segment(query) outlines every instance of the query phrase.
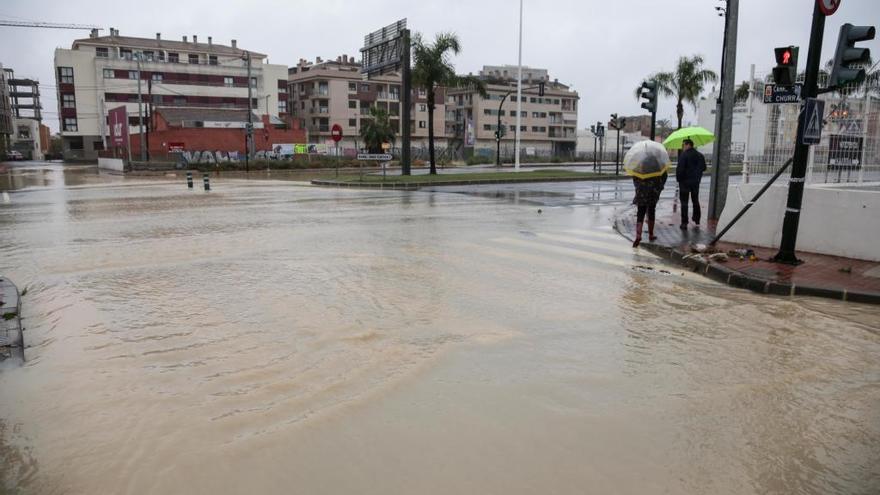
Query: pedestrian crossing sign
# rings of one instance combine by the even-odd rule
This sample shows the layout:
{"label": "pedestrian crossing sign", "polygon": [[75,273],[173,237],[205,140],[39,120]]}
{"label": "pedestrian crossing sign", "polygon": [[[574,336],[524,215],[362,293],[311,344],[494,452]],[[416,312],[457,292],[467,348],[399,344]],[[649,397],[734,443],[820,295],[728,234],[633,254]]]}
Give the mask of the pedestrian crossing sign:
{"label": "pedestrian crossing sign", "polygon": [[806,98],[804,106],[804,110],[801,117],[802,121],[799,127],[800,131],[800,144],[807,145],[814,145],[820,143],[823,122],[825,101],[814,98]]}

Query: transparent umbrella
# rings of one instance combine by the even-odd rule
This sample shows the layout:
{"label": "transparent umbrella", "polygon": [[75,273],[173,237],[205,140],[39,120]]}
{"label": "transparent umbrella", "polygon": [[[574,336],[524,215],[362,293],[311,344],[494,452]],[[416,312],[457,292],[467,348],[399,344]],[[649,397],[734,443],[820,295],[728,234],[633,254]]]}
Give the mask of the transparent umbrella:
{"label": "transparent umbrella", "polygon": [[623,162],[624,171],[629,175],[642,179],[650,178],[660,176],[667,171],[670,165],[670,159],[667,150],[660,143],[645,140],[635,143],[624,157]]}

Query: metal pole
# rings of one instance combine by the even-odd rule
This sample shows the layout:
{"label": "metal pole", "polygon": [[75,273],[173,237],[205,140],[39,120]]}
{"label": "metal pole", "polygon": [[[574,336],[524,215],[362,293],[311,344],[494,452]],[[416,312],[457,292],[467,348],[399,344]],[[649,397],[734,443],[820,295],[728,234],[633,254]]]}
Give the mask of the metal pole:
{"label": "metal pole", "polygon": [[137,64],[137,79],[138,101],[139,131],[139,137],[140,159],[143,163],[146,159],[145,138],[144,129],[141,82],[141,63],[140,54],[136,52],[135,57]]}
{"label": "metal pole", "polygon": [[339,169],[339,160],[340,162],[339,153],[339,143],[337,140],[336,145],[336,164],[335,177],[338,178],[339,174],[338,175]]}
{"label": "metal pole", "polygon": [[862,125],[863,129],[862,138],[862,156],[858,158],[860,159],[859,165],[857,182],[862,184],[864,176],[864,169],[866,165],[867,152],[868,148],[868,141],[869,137],[868,132],[870,101],[870,89],[867,82],[865,88],[865,95],[863,109],[863,120]]}
{"label": "metal pole", "polygon": [[401,31],[402,43],[402,58],[401,62],[402,68],[402,99],[401,104],[402,108],[401,117],[402,124],[401,175],[411,175],[411,131],[410,124],[412,100],[411,63],[411,45],[410,32],[407,28]]}
{"label": "metal pole", "polygon": [[[803,197],[806,168],[810,146],[797,142],[794,149],[793,163],[779,251],[773,259],[777,262],[793,264],[799,264],[795,251],[801,206]],[[819,2],[815,2],[814,8],[803,92],[804,102],[808,98],[815,98],[817,94],[817,85],[821,54],[821,49],[825,23],[825,17],[820,10]],[[797,136],[800,138],[807,123],[804,117],[804,105],[802,105],[799,119]]]}
{"label": "metal pole", "polygon": [[502,98],[499,104],[497,118],[497,123],[496,130],[497,134],[496,141],[497,145],[496,158],[496,166],[501,167],[500,151],[501,131],[501,113],[503,104],[510,93],[509,90]]}
{"label": "metal pole", "polygon": [[739,0],[728,0],[726,14],[726,28],[727,33],[724,51],[724,62],[721,85],[721,97],[720,138],[716,139],[716,159],[713,167],[710,188],[708,219],[713,220],[719,219],[726,202],[729,175],[734,97],[737,35],[738,9]]}
{"label": "metal pole", "polygon": [[521,139],[520,135],[522,106],[522,36],[523,0],[520,0],[519,19],[519,37],[518,60],[517,96],[517,115],[516,122],[515,145],[515,170],[519,172],[520,164],[520,151]]}
{"label": "metal pole", "polygon": [[747,212],[764,193],[778,178],[788,167],[792,163],[793,159],[791,157],[777,172],[758,192],[732,220],[724,228],[721,232],[717,234],[709,244],[714,246],[726,232]]}
{"label": "metal pole", "polygon": [[615,176],[619,175],[619,164],[620,142],[620,134],[619,123],[614,123],[617,131],[616,139],[617,138],[616,146],[615,169]]}
{"label": "metal pole", "polygon": [[151,158],[149,149],[150,133],[152,110],[152,75],[151,78],[147,80],[148,92],[147,91],[148,99],[147,103],[145,106],[145,111],[147,122],[146,137],[145,144],[146,142],[147,160],[149,162]]}
{"label": "metal pole", "polygon": [[750,137],[752,121],[753,102],[755,90],[754,91],[755,81],[755,65],[751,63],[750,71],[749,88],[749,92],[747,104],[747,127],[744,145],[744,153],[742,174],[744,183],[749,183],[750,178],[749,173],[749,157]]}
{"label": "metal pole", "polygon": [[252,66],[251,55],[248,50],[246,53],[247,79],[248,95],[248,108],[245,151],[246,173],[249,173],[249,162],[252,146],[252,134],[253,130],[252,113]]}

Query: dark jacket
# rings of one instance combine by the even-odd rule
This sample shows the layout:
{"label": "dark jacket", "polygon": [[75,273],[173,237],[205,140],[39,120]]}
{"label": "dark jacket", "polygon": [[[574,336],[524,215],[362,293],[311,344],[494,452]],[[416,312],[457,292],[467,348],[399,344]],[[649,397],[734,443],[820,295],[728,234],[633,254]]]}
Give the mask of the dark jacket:
{"label": "dark jacket", "polygon": [[676,173],[676,178],[678,182],[690,186],[695,185],[699,185],[702,175],[706,168],[705,158],[700,152],[692,148],[681,153],[678,158]]}
{"label": "dark jacket", "polygon": [[632,203],[639,206],[652,206],[657,204],[668,177],[665,172],[662,176],[645,179],[640,179],[633,176],[633,181],[635,189],[635,195]]}

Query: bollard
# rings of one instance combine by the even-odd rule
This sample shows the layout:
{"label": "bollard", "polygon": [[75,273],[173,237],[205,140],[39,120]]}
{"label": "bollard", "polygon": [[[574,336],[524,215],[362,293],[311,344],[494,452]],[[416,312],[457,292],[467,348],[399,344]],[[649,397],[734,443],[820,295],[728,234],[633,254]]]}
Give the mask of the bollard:
{"label": "bollard", "polygon": [[186,174],[187,185],[189,189],[193,189],[193,181],[192,172],[188,171]]}
{"label": "bollard", "polygon": [[206,191],[210,191],[209,174],[204,172],[203,176],[204,186],[204,190]]}

